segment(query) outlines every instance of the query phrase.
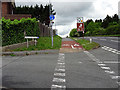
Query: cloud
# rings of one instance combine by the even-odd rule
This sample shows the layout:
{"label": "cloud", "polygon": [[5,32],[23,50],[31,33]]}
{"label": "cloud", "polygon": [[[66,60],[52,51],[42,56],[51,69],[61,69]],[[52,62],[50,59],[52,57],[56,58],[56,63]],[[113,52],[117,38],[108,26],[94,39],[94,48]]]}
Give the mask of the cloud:
{"label": "cloud", "polygon": [[[56,19],[54,21],[56,25],[57,30],[58,28],[58,33],[60,36],[64,36],[69,34],[69,33],[72,28],[76,28],[76,24],[77,20],[76,22],[77,17],[84,17],[84,21],[86,21],[88,19],[94,19],[92,20],[99,19],[103,19],[105,18],[107,14],[111,16],[117,13],[118,15],[118,1],[120,0],[83,0],[85,1],[81,0],[68,0],[70,1],[66,0],[50,0],[52,2],[53,6],[53,7],[55,10],[57,14],[56,15]],[[23,2],[20,2],[20,0],[16,0],[18,6],[19,5],[27,5],[25,4],[30,5],[41,4],[46,5],[44,4],[49,4],[49,0],[27,0],[25,0],[29,2],[23,3],[26,1],[22,0],[21,1]],[[55,26],[52,27],[55,28]]]}

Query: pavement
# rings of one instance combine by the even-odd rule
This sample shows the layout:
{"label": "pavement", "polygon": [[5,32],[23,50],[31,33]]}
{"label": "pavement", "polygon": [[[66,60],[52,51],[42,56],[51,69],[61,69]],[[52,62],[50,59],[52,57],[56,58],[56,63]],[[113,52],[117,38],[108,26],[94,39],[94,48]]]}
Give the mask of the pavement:
{"label": "pavement", "polygon": [[[101,47],[100,48],[88,51],[83,50],[81,46],[76,45],[74,45],[79,43],[75,43],[70,39],[66,38],[62,40],[64,41],[62,42],[68,42],[64,47],[64,43],[62,45],[62,49],[71,49],[71,52],[68,51],[55,53],[53,55],[52,53],[48,54],[40,54],[25,56],[17,56],[13,57],[9,56],[3,56],[2,59],[2,68],[1,66],[2,72],[2,79],[1,77],[2,83],[2,87],[10,88],[8,90],[19,90],[27,90],[25,89],[32,90],[82,90],[120,90],[120,77],[119,70],[120,72],[119,63],[119,53],[114,53],[109,50],[110,49],[106,50]],[[78,51],[74,52],[74,49],[75,47],[76,49],[75,50],[79,50],[79,47],[81,51]],[[72,44],[74,48],[71,47]],[[108,46],[110,45],[105,45]]]}

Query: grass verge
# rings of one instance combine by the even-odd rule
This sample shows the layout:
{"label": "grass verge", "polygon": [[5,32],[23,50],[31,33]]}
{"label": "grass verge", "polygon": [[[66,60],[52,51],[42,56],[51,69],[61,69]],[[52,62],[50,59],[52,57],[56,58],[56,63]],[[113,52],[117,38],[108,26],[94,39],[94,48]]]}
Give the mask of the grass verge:
{"label": "grass verge", "polygon": [[90,41],[83,39],[71,38],[72,39],[79,43],[81,46],[82,44],[82,47],[86,50],[90,50],[95,49],[101,46],[99,44],[94,42],[90,43]]}
{"label": "grass verge", "polygon": [[36,46],[32,45],[34,46],[29,46],[28,48],[24,47],[25,48],[19,48],[12,50],[15,51],[33,51],[31,50],[35,51],[33,50],[39,50],[52,49],[58,49],[62,46],[61,45],[62,38],[58,36],[54,36],[53,39],[54,42],[52,43],[54,43],[53,48],[51,44],[52,44],[51,39],[51,37],[41,37],[36,41],[38,41]]}

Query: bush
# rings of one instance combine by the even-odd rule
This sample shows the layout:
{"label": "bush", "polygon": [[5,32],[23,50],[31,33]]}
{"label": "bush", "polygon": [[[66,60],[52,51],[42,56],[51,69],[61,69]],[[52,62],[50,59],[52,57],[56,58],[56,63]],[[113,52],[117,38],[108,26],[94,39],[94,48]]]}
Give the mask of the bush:
{"label": "bush", "polygon": [[16,20],[12,21],[8,19],[7,21],[5,18],[2,18],[2,44],[3,46],[8,45],[14,44],[16,43],[20,43],[25,41],[24,36],[24,31],[25,31],[27,36],[40,36],[40,32],[39,28],[38,23],[35,18],[30,19],[32,18],[24,19],[26,18],[24,18],[18,21],[19,20]]}
{"label": "bush", "polygon": [[120,25],[119,24],[117,25],[113,25],[109,26],[106,30],[106,34],[108,35],[112,35],[110,34],[115,35],[120,34]]}

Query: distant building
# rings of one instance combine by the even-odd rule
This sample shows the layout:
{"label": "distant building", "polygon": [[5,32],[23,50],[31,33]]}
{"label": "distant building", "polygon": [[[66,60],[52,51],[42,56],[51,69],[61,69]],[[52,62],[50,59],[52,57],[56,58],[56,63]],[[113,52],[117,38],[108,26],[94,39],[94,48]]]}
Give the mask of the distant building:
{"label": "distant building", "polygon": [[118,3],[118,14],[120,20],[120,0]]}
{"label": "distant building", "polygon": [[[31,15],[26,15],[26,14],[13,14],[13,9],[15,7],[15,0],[9,0],[9,2],[0,2],[1,5],[0,5],[2,9],[0,10],[0,13],[2,15],[2,17],[4,17],[5,19],[11,19],[11,20],[18,19],[19,20],[23,18],[31,18]],[[2,6],[1,6],[2,5]]]}

